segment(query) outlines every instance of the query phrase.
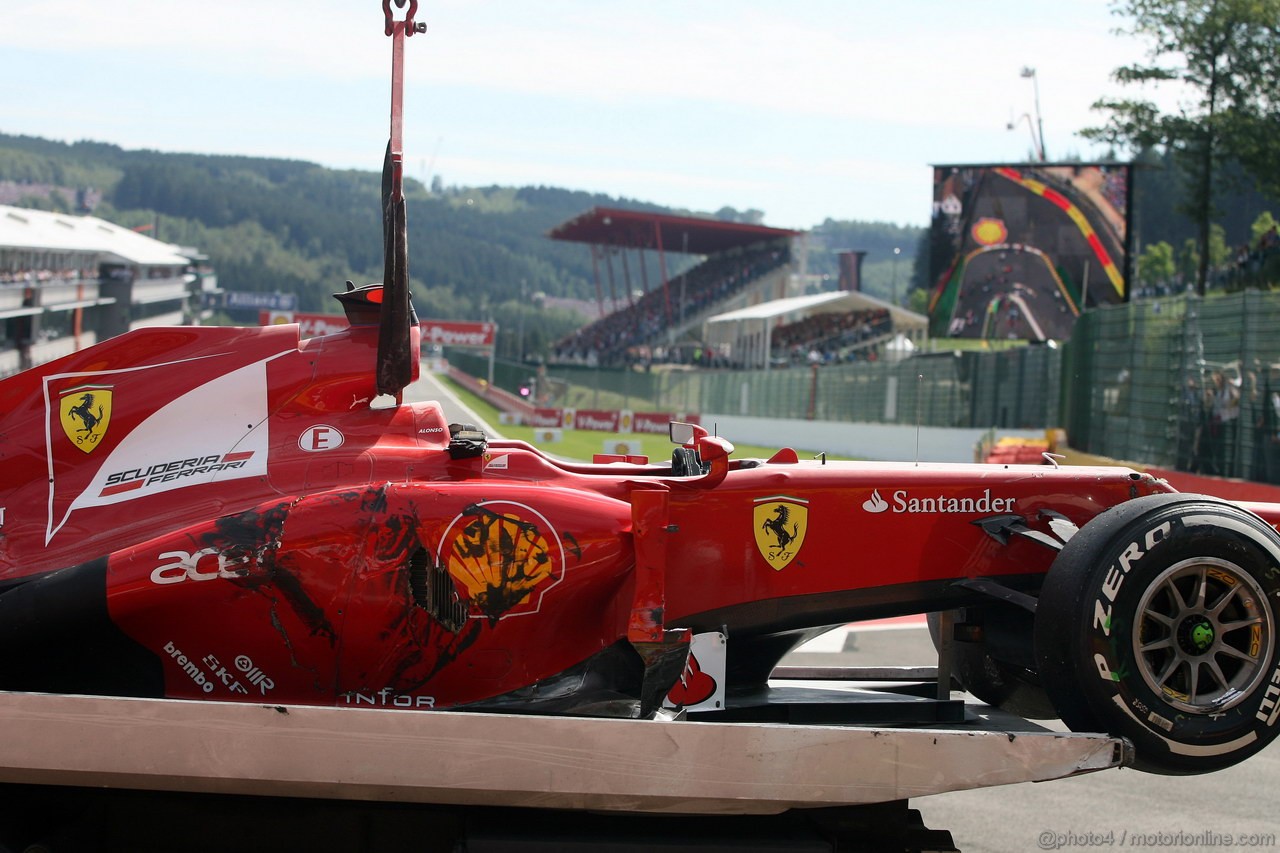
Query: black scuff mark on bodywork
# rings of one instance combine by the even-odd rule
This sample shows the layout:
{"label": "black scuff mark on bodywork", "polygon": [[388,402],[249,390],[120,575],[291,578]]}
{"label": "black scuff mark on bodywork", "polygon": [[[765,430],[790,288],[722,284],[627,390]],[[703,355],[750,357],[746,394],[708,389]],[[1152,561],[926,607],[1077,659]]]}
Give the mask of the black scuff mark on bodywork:
{"label": "black scuff mark on bodywork", "polygon": [[372,515],[381,515],[387,513],[388,501],[388,488],[390,484],[384,484],[375,489],[364,492],[364,499],[361,504],[361,510]]}
{"label": "black scuff mark on bodywork", "polygon": [[286,601],[303,622],[310,628],[313,634],[325,637],[331,645],[336,644],[337,634],[322,607],[314,602],[306,592],[300,579],[296,574],[277,564],[272,571],[272,584],[280,591]]}
{"label": "black scuff mark on bodywork", "polygon": [[215,530],[196,537],[200,546],[214,550],[225,559],[235,576],[233,581],[252,590],[267,582],[276,564],[276,556],[290,504],[282,502],[263,511],[252,510],[220,518],[214,521]]}
{"label": "black scuff mark on bodywork", "polygon": [[568,549],[574,556],[577,560],[581,561],[582,557],[582,550],[580,545],[572,533],[566,532],[562,534],[563,538],[567,543]]}
{"label": "black scuff mark on bodywork", "polygon": [[319,672],[315,667],[303,664],[298,658],[293,641],[279,611],[283,603],[315,634],[325,637],[331,646],[337,645],[337,634],[321,607],[312,600],[296,575],[282,565],[279,559],[279,549],[284,535],[285,523],[296,502],[281,502],[261,511],[253,510],[217,519],[214,531],[202,537],[204,546],[218,549],[235,567],[236,577],[228,580],[245,590],[262,596],[268,599],[270,625],[279,634],[294,668],[310,673],[317,691],[322,686]]}
{"label": "black scuff mark on bodywork", "polygon": [[[309,596],[297,575],[285,567],[277,557],[287,517],[295,503],[281,503],[263,512],[251,511],[217,520],[217,532],[206,537],[206,545],[214,548],[250,570],[234,581],[244,588],[258,592],[269,586],[274,588],[313,634],[324,636],[333,646],[337,639],[336,632],[322,608]],[[283,630],[274,608],[279,600],[273,595],[273,622],[279,630]]]}
{"label": "black scuff mark on bodywork", "polygon": [[[456,633],[449,632],[433,620],[419,646],[415,651],[404,656],[393,671],[391,683],[405,686],[400,689],[410,692],[422,689],[435,675],[458,659],[482,634],[482,622],[472,619]],[[422,648],[428,648],[436,652],[435,659],[423,674],[410,677],[408,673],[414,668],[423,664],[426,659]]]}
{"label": "black scuff mark on bodywork", "polygon": [[[417,507],[410,501],[405,511],[387,515],[384,490],[378,496],[367,496],[360,506],[373,514],[364,547],[360,556],[366,568],[364,573],[366,588],[362,594],[372,601],[387,599],[391,604],[375,637],[385,656],[356,678],[361,684],[344,684],[339,692],[376,691],[390,684],[401,693],[419,691],[438,673],[456,661],[483,633],[483,621],[472,617],[473,603],[440,565],[431,558],[431,551],[421,542]],[[445,575],[462,611],[457,619],[443,619],[433,609],[421,589],[415,591],[413,573],[416,560]]]}
{"label": "black scuff mark on bodywork", "polygon": [[[265,585],[254,590],[254,591],[267,597],[270,603],[269,610],[269,617],[272,628],[281,638],[283,644],[289,655],[290,664],[293,668],[311,674],[313,689],[319,692],[323,690],[322,678],[317,667],[304,664],[298,658],[294,643],[287,628],[280,617],[279,609],[281,602],[279,597],[267,591]],[[334,638],[332,634],[329,639],[332,646]]]}

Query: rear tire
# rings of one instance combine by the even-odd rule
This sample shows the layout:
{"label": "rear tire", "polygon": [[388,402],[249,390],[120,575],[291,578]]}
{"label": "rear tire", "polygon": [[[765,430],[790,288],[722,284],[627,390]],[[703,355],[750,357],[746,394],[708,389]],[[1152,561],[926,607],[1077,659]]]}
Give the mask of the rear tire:
{"label": "rear tire", "polygon": [[1211,497],[1175,494],[1142,497],[1108,509],[1084,526],[1057,556],[1041,591],[1035,627],[1035,651],[1040,678],[1061,719],[1076,731],[1104,731],[1133,740],[1138,769],[1165,774],[1195,774],[1226,768],[1259,751],[1280,733],[1280,632],[1280,538],[1266,522],[1234,505]]}

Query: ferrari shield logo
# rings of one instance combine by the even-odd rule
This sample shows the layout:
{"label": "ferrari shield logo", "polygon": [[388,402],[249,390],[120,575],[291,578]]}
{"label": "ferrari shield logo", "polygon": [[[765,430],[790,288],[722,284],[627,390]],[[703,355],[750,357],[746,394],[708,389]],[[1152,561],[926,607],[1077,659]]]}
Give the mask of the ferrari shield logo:
{"label": "ferrari shield logo", "polygon": [[756,499],[754,509],[754,533],[757,546],[761,554],[773,569],[779,571],[789,565],[802,547],[807,527],[808,501],[783,495]]}
{"label": "ferrari shield logo", "polygon": [[108,386],[81,386],[62,392],[59,411],[61,427],[69,440],[83,452],[90,453],[98,446],[105,435],[109,426],[112,404],[112,389]]}

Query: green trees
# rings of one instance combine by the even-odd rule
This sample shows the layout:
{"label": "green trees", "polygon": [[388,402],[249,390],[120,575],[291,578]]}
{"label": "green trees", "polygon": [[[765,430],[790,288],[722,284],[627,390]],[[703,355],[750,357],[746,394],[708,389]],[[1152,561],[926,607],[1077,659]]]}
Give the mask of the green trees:
{"label": "green trees", "polygon": [[1256,218],[1251,227],[1251,238],[1250,243],[1251,247],[1257,247],[1268,233],[1276,231],[1280,224],[1273,216],[1270,211],[1265,211]]}
{"label": "green trees", "polygon": [[1178,106],[1165,111],[1153,101],[1142,97],[1098,100],[1094,107],[1109,114],[1106,125],[1081,131],[1086,138],[1140,150],[1156,146],[1168,148],[1188,180],[1184,210],[1197,221],[1197,289],[1203,294],[1212,251],[1210,229],[1221,172],[1227,163],[1237,162],[1265,193],[1280,192],[1280,52],[1280,0],[1117,0],[1113,11],[1131,20],[1129,33],[1148,42],[1149,63],[1119,67],[1113,74],[1119,83],[1141,87],[1173,84],[1179,93]]}
{"label": "green trees", "polygon": [[1139,281],[1143,286],[1150,287],[1168,286],[1172,281],[1177,270],[1172,246],[1168,242],[1161,241],[1147,245],[1137,261],[1137,272]]}
{"label": "green trees", "polygon": [[[231,290],[296,294],[300,311],[337,312],[332,296],[348,278],[359,284],[380,280],[383,273],[379,210],[380,177],[378,171],[330,170],[311,163],[279,159],[133,151],[86,141],[70,144],[0,133],[0,179],[34,188],[24,206],[67,209],[78,190],[91,185],[104,195],[94,214],[129,228],[149,226],[149,234],[165,241],[197,247],[210,256],[222,287]],[[577,313],[534,298],[533,294],[589,300],[595,297],[591,257],[585,245],[547,239],[548,230],[595,206],[671,212],[654,204],[550,187],[447,187],[435,180],[432,192],[411,179],[407,184],[411,287],[418,316],[465,320],[493,320],[500,324],[499,353],[503,358],[544,355],[551,345],[584,321]],[[883,224],[827,221],[818,254],[820,271],[838,272],[832,247],[854,246],[873,250],[866,280],[886,294],[894,283],[904,293],[919,229]],[[761,211],[723,208],[718,215],[738,222],[759,222]],[[674,277],[690,260],[668,245],[669,274]],[[658,264],[651,257],[645,274],[649,288],[658,286]],[[633,286],[640,287],[635,255],[628,259]],[[895,246],[903,249],[896,267],[892,259]]]}

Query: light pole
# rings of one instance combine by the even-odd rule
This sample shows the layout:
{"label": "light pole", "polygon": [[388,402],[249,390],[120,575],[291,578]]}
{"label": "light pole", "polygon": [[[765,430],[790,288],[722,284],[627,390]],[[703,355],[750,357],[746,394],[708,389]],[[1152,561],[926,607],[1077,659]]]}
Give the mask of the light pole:
{"label": "light pole", "polygon": [[894,247],[893,252],[892,277],[891,292],[891,301],[896,307],[898,304],[897,277],[898,262],[901,251],[899,247]]}
{"label": "light pole", "polygon": [[1024,66],[1019,73],[1022,78],[1031,78],[1033,85],[1035,114],[1037,124],[1039,144],[1039,153],[1041,162],[1046,162],[1047,156],[1044,141],[1044,134],[1039,102],[1038,85],[1038,79],[1035,67]]}
{"label": "light pole", "polygon": [[1023,113],[1016,122],[1011,120],[1007,125],[1007,130],[1014,131],[1017,126],[1017,121],[1024,119],[1026,120],[1033,145],[1032,151],[1037,159],[1043,162],[1044,160],[1043,152],[1030,116],[1026,113]]}
{"label": "light pole", "polygon": [[518,307],[518,360],[522,365],[524,362],[524,326],[526,299],[526,291],[527,279],[521,279],[520,292],[520,303]]}

